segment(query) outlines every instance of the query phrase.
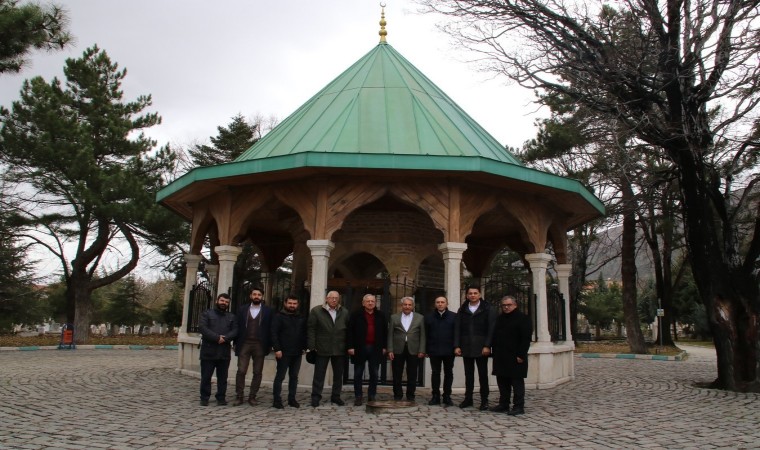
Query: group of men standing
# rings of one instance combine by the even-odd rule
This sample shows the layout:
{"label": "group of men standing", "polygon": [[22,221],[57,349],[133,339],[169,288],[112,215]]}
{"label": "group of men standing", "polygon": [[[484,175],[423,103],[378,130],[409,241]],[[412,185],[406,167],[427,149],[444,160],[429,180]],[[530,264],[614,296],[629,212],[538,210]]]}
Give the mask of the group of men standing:
{"label": "group of men standing", "polygon": [[[320,405],[328,363],[332,368],[333,377],[330,402],[340,406],[344,405],[341,395],[346,357],[354,364],[354,405],[359,406],[364,403],[363,380],[365,365],[369,370],[368,402],[376,399],[379,367],[386,357],[391,361],[394,400],[404,400],[403,376],[406,371],[406,401],[415,401],[419,365],[426,357],[430,357],[432,394],[429,405],[452,406],[453,367],[456,355],[463,358],[465,377],[465,398],[459,405],[462,409],[474,405],[474,376],[477,367],[480,389],[479,409],[518,415],[524,413],[524,381],[528,368],[528,351],[532,334],[531,320],[518,310],[516,300],[508,295],[500,301],[500,314],[482,299],[479,288],[470,286],[466,292],[466,301],[456,313],[448,309],[448,300],[442,296],[435,298],[435,310],[424,316],[415,312],[414,298],[406,296],[400,300],[401,311],[388,317],[377,307],[376,297],[370,293],[363,296],[361,309],[351,314],[340,304],[340,295],[335,290],[327,293],[325,304],[312,308],[307,318],[299,313],[299,298],[292,296],[287,297],[282,311],[276,314],[263,303],[263,290],[254,287],[247,302],[235,315],[229,312],[229,296],[221,293],[214,308],[203,313],[201,320],[201,405],[207,405],[211,392],[211,378],[215,369],[217,374],[217,404],[226,405],[226,382],[232,341],[238,358],[234,405],[256,405],[265,357],[271,348],[278,364],[273,385],[273,408],[284,408],[280,391],[287,371],[289,375],[287,404],[292,407],[300,407],[295,396],[302,356],[305,351],[314,352],[307,359],[315,364],[310,403],[314,408]],[[498,405],[489,408],[488,358],[493,357],[493,372],[496,376],[500,394]],[[253,374],[247,400],[244,395],[245,379],[251,361]]]}

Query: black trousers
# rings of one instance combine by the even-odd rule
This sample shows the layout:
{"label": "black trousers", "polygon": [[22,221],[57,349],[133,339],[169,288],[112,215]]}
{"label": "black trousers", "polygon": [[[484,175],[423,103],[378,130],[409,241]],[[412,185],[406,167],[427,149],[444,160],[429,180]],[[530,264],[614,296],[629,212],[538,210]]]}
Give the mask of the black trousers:
{"label": "black trousers", "polygon": [[211,394],[211,381],[214,371],[216,371],[217,381],[217,392],[215,396],[216,400],[224,400],[226,395],[228,372],[230,359],[217,359],[213,360],[200,360],[201,372],[200,395],[201,400],[208,400]]}
{"label": "black trousers", "polygon": [[322,392],[324,385],[328,362],[331,365],[333,373],[331,400],[340,399],[343,382],[343,376],[345,361],[345,356],[323,356],[318,354],[315,363],[311,397],[312,402],[319,402],[322,397]]}
{"label": "black trousers", "polygon": [[474,391],[474,376],[475,366],[477,365],[480,390],[481,403],[488,400],[489,390],[488,357],[482,356],[473,358],[463,357],[465,380],[465,398],[472,399]]}
{"label": "black trousers", "polygon": [[382,356],[382,353],[375,350],[374,346],[370,345],[365,345],[363,349],[355,349],[356,353],[354,357],[354,391],[355,397],[359,398],[363,396],[363,376],[365,365],[368,365],[369,377],[368,396],[374,398],[376,395],[378,380],[378,371]]}
{"label": "black trousers", "polygon": [[410,354],[405,346],[404,351],[400,353],[394,353],[394,358],[391,363],[393,376],[393,387],[394,399],[399,399],[403,398],[402,380],[404,369],[406,366],[407,385],[406,396],[409,401],[415,399],[416,384],[420,358],[415,354]]}
{"label": "black trousers", "polygon": [[455,358],[454,354],[449,356],[430,356],[431,370],[431,384],[433,396],[440,396],[441,374],[441,366],[443,366],[443,396],[450,396],[452,392],[453,376],[453,367]]}
{"label": "black trousers", "polygon": [[514,408],[524,408],[525,390],[524,378],[512,378],[504,376],[497,376],[496,378],[500,393],[499,404],[504,406],[509,407],[510,403],[511,392],[514,391],[514,398],[512,403]]}
{"label": "black trousers", "polygon": [[273,383],[273,402],[281,402],[282,383],[284,379],[287,371],[289,376],[288,383],[288,401],[295,401],[297,389],[299,373],[302,359],[301,355],[284,355],[279,359],[277,360],[276,373]]}

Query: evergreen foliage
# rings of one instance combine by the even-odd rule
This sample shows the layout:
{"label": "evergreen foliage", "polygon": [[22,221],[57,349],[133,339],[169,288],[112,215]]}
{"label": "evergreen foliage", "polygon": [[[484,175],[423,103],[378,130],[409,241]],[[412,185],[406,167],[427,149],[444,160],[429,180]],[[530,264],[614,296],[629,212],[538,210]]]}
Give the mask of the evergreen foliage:
{"label": "evergreen foliage", "polygon": [[227,127],[217,126],[218,134],[214,137],[210,137],[212,145],[196,145],[188,151],[193,163],[196,167],[211,166],[225,163],[233,161],[241,154],[255,143],[259,138],[259,124],[249,124],[242,115],[238,114],[232,118],[232,120]]}
{"label": "evergreen foliage", "polygon": [[19,5],[19,0],[0,0],[0,73],[19,72],[27,63],[26,57],[32,49],[45,50],[61,49],[71,41],[71,36],[67,30],[68,20],[66,15],[61,7],[54,5],[44,6],[34,3],[26,3]]}

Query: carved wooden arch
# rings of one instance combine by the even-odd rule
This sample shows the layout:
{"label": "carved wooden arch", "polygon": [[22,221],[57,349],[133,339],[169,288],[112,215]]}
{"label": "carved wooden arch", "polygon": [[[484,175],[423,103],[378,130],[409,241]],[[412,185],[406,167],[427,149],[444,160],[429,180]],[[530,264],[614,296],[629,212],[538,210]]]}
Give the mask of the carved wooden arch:
{"label": "carved wooden arch", "polygon": [[442,232],[444,241],[449,241],[449,233],[451,212],[450,208],[451,190],[447,184],[421,183],[397,184],[388,189],[390,193],[401,200],[417,208],[426,214],[432,220],[434,227]]}
{"label": "carved wooden arch", "polygon": [[565,230],[564,224],[559,223],[555,220],[549,228],[548,233],[548,237],[552,244],[557,263],[562,264],[569,263],[568,258],[568,240],[567,233]]}
{"label": "carved wooden arch", "polygon": [[492,194],[486,193],[482,191],[468,190],[463,189],[460,193],[459,208],[459,236],[450,236],[449,240],[455,242],[465,242],[466,238],[472,233],[476,222],[482,215],[495,208],[498,204],[498,199]]}
{"label": "carved wooden arch", "polygon": [[238,245],[243,238],[249,226],[255,219],[255,211],[259,209],[269,201],[274,198],[270,189],[265,187],[251,189],[244,192],[238,192],[231,204],[229,210],[229,218],[227,231],[228,245]]}
{"label": "carved wooden arch", "polygon": [[324,231],[326,239],[332,239],[333,234],[337,231],[342,228],[346,218],[353,212],[361,207],[374,201],[385,195],[388,189],[385,185],[372,181],[360,181],[354,180],[347,183],[340,183],[336,182],[330,183],[327,187],[327,213],[325,218]]}
{"label": "carved wooden arch", "polygon": [[218,230],[218,223],[207,205],[201,205],[193,207],[193,220],[191,228],[190,251],[191,254],[200,254],[207,234],[214,234],[218,240],[219,231]]}
{"label": "carved wooden arch", "polygon": [[372,255],[380,261],[387,270],[389,261],[392,260],[393,256],[390,252],[383,248],[379,248],[375,247],[371,244],[357,243],[352,243],[349,245],[337,245],[331,254],[331,263],[329,264],[328,273],[333,273],[335,268],[350,257],[359,253],[366,253]]}
{"label": "carved wooden arch", "polygon": [[525,230],[529,243],[533,248],[528,250],[529,253],[543,252],[546,247],[548,231],[553,222],[553,214],[548,210],[538,201],[528,201],[531,199],[523,197],[519,199],[515,198],[503,199],[499,203],[520,222]]}

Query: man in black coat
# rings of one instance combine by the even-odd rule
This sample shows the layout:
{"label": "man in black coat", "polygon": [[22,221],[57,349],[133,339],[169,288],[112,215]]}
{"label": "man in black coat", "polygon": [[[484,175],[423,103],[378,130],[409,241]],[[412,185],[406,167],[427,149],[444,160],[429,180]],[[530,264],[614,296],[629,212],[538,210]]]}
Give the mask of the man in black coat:
{"label": "man in black coat", "polygon": [[[493,373],[496,377],[500,393],[499,404],[490,410],[497,412],[506,412],[510,415],[524,415],[524,405],[525,387],[524,380],[527,376],[528,368],[528,352],[532,336],[532,326],[530,318],[517,309],[517,301],[511,296],[506,296],[500,301],[501,312],[496,321],[492,342],[493,362]],[[514,390],[513,408],[509,410],[511,391]]]}
{"label": "man in black coat", "polygon": [[226,395],[228,372],[231,356],[231,342],[237,337],[237,323],[234,315],[228,312],[230,304],[230,297],[222,292],[218,297],[214,308],[204,311],[201,316],[199,326],[202,338],[200,353],[201,376],[200,391],[200,402],[201,406],[207,406],[211,392],[211,381],[212,375],[216,370],[217,382],[217,392],[215,396],[219,405],[226,405]]}
{"label": "man in black coat", "polygon": [[463,357],[465,377],[465,399],[459,404],[460,408],[465,408],[473,405],[474,379],[475,366],[477,365],[481,400],[479,408],[482,412],[488,409],[489,383],[488,360],[491,350],[491,342],[494,322],[496,318],[496,314],[488,303],[481,300],[481,295],[479,287],[472,286],[467,288],[466,295],[467,301],[460,308],[457,315],[455,334],[455,355]]}
{"label": "man in black coat", "polygon": [[435,299],[435,310],[425,316],[426,341],[427,347],[426,352],[430,359],[431,369],[431,377],[432,397],[428,405],[441,405],[440,387],[441,383],[441,366],[443,365],[444,378],[443,385],[443,406],[453,406],[451,398],[453,380],[454,348],[456,314],[448,309],[448,302],[445,297],[440,296]]}
{"label": "man in black coat", "polygon": [[365,363],[369,365],[368,401],[375,401],[378,381],[378,372],[379,366],[386,352],[387,331],[388,326],[386,317],[383,312],[376,308],[376,297],[372,294],[365,294],[362,300],[362,309],[353,313],[349,318],[347,333],[347,339],[348,353],[354,362],[354,377],[355,405],[361,406],[363,399],[362,381]]}
{"label": "man in black coat", "polygon": [[252,375],[248,403],[252,406],[257,404],[256,396],[260,386],[262,378],[264,359],[271,349],[271,330],[272,310],[263,303],[263,289],[257,287],[252,289],[249,296],[250,302],[242,305],[237,315],[239,332],[235,344],[235,352],[238,357],[238,367],[236,375],[236,399],[232,406],[237,406],[244,403],[244,395],[245,379],[250,362],[253,361]]}
{"label": "man in black coat", "polygon": [[271,340],[277,364],[275,377],[273,383],[273,408],[283,409],[281,396],[282,384],[287,371],[289,375],[288,388],[288,405],[297,408],[301,406],[296,400],[296,393],[298,382],[298,376],[302,360],[302,355],[307,347],[306,336],[306,317],[299,313],[299,298],[293,294],[286,298],[283,310],[273,318],[271,329]]}

